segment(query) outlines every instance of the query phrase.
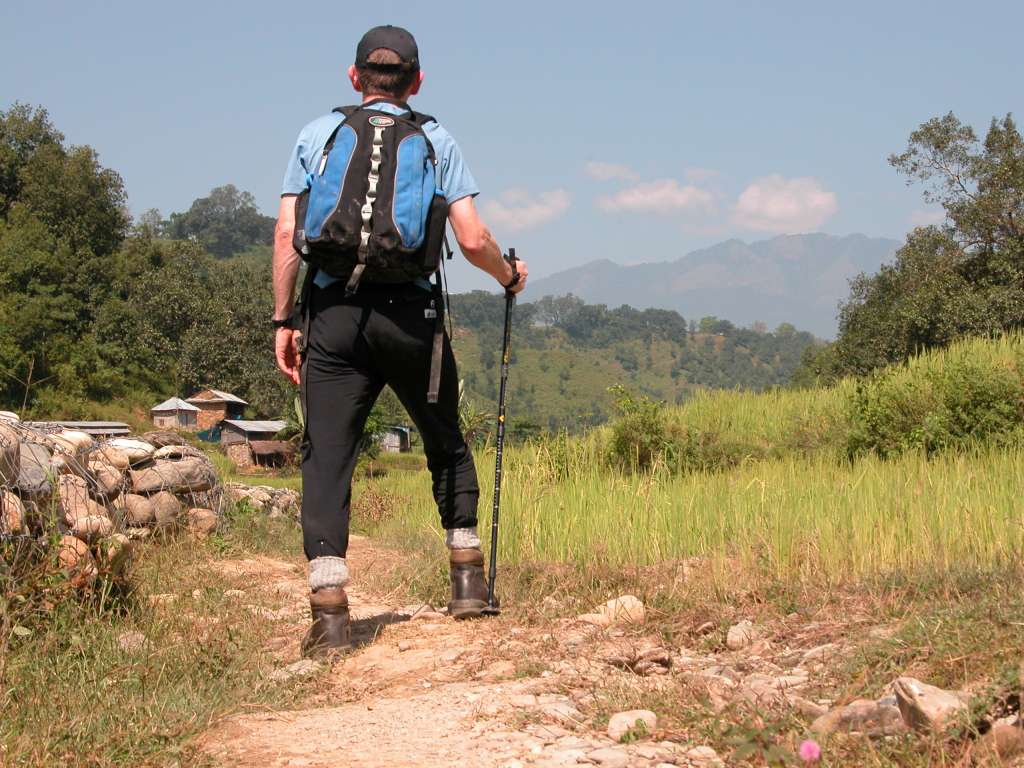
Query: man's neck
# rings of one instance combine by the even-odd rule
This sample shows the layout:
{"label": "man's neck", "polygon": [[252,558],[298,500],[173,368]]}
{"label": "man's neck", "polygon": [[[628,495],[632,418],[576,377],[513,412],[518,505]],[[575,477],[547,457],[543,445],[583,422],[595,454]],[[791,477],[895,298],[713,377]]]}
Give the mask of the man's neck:
{"label": "man's neck", "polygon": [[401,98],[383,94],[363,94],[362,104],[373,100],[384,99],[393,102],[407,103],[408,96]]}

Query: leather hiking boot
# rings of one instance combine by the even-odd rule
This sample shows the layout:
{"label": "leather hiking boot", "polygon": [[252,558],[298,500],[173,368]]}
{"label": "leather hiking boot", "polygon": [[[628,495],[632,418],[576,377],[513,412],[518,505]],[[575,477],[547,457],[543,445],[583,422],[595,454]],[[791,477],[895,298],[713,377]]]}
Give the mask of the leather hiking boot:
{"label": "leather hiking boot", "polygon": [[488,587],[484,574],[484,556],[480,548],[450,549],[450,573],[452,592],[452,598],[448,605],[449,615],[456,619],[480,617],[487,606]]}
{"label": "leather hiking boot", "polygon": [[306,658],[325,658],[334,653],[343,653],[351,648],[350,621],[347,593],[340,586],[318,589],[310,594],[310,605],[312,616],[312,624],[303,639],[301,645],[302,656]]}

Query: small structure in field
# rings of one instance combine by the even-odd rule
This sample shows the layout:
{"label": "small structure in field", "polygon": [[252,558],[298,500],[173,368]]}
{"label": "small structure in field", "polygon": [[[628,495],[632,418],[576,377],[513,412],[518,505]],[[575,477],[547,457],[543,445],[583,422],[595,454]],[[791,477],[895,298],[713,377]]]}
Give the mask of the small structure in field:
{"label": "small structure in field", "polygon": [[395,426],[386,427],[382,434],[378,438],[378,443],[382,451],[389,453],[398,453],[411,451],[411,429],[407,427]]}
{"label": "small structure in field", "polygon": [[198,416],[201,409],[177,397],[173,397],[153,407],[150,411],[152,423],[158,428],[181,429],[193,431],[198,429]]}
{"label": "small structure in field", "polygon": [[199,409],[197,416],[197,428],[201,430],[210,430],[226,419],[241,419],[245,406],[249,404],[242,399],[230,393],[214,389],[205,389],[186,399],[186,401]]}
{"label": "small structure in field", "polygon": [[255,466],[279,466],[287,461],[294,452],[294,448],[287,442],[272,439],[286,426],[286,422],[277,420],[244,420],[228,419],[221,422],[221,444],[226,454],[238,468],[245,468]]}

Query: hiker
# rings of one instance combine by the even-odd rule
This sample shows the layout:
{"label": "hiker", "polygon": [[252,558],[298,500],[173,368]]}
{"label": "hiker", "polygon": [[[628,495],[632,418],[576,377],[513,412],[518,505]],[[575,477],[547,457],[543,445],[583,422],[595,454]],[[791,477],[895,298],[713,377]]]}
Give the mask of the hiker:
{"label": "hiker", "polygon": [[[509,263],[475,209],[474,197],[480,192],[453,137],[434,119],[411,110],[406,101],[423,85],[417,45],[411,33],[393,25],[370,29],[360,40],[347,76],[363,102],[317,118],[302,129],[286,168],[275,235],[273,266],[277,367],[301,388],[306,421],[301,454],[303,493],[301,517],[313,622],[301,645],[305,656],[321,656],[350,645],[346,553],[349,535],[351,484],[365,420],[385,384],[391,387],[420,431],[450,557],[451,591],[450,614],[458,619],[479,616],[486,605],[487,589],[477,525],[478,484],[472,454],[458,426],[458,371],[442,318],[444,308],[439,281],[427,278],[438,267],[446,220],[468,262],[491,275],[505,289],[517,293],[525,287],[528,270],[524,262]],[[300,254],[311,264],[297,312],[293,304]]]}

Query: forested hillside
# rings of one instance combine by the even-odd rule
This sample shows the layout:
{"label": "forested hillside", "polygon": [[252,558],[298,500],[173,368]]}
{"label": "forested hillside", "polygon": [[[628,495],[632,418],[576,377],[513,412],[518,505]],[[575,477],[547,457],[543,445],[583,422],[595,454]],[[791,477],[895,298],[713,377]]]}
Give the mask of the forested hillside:
{"label": "forested hillside", "polygon": [[[697,387],[762,389],[786,383],[806,348],[814,343],[812,335],[785,323],[772,332],[737,328],[729,322],[712,317],[688,321],[674,311],[649,309],[641,311],[625,306],[613,310],[569,296],[520,304],[515,308],[509,396],[509,418],[513,431],[521,435],[536,429],[575,429],[605,421],[612,410],[612,398],[607,388],[619,383],[657,399],[679,404]],[[493,409],[497,394],[501,347],[502,297],[482,291],[451,297],[452,311],[455,323],[454,343],[467,396],[478,406]]]}

